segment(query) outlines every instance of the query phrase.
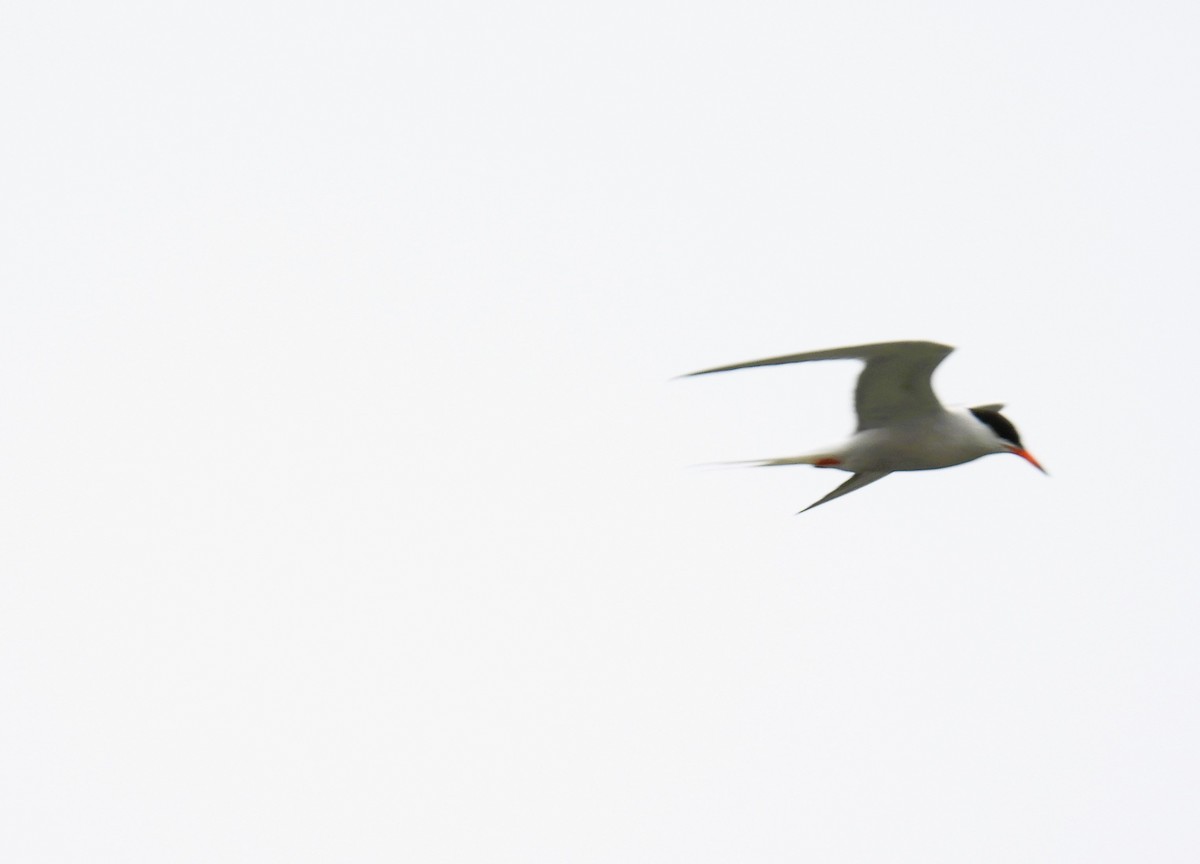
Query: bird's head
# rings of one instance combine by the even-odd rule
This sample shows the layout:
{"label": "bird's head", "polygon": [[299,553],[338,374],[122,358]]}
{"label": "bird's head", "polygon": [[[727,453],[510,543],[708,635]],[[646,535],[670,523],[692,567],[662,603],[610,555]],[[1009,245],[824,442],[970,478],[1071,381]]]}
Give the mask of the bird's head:
{"label": "bird's head", "polygon": [[994,440],[995,452],[1000,453],[1007,452],[1020,456],[1042,472],[1048,474],[1040,464],[1022,445],[1019,434],[1012,422],[1000,413],[1001,405],[990,405],[969,409],[972,415],[987,428]]}

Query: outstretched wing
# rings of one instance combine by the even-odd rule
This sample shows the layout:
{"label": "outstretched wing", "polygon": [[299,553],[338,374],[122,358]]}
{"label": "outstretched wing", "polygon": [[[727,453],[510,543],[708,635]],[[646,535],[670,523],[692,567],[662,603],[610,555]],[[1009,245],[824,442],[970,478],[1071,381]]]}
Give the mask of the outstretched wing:
{"label": "outstretched wing", "polygon": [[690,375],[699,375],[746,368],[823,360],[856,359],[866,361],[856,386],[855,402],[859,431],[881,427],[942,410],[942,406],[933,391],[931,383],[932,374],[941,361],[953,351],[953,347],[926,341],[903,341],[855,346],[781,356],[703,370]]}
{"label": "outstretched wing", "polygon": [[819,500],[798,512],[806,512],[822,504],[864,487],[886,476],[892,472],[882,471],[875,472],[864,472],[855,474],[848,480]]}

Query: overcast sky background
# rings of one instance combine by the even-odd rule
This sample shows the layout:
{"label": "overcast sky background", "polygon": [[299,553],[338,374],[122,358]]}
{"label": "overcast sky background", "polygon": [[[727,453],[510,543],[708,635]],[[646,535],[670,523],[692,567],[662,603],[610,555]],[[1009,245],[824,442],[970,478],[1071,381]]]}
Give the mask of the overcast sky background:
{"label": "overcast sky background", "polygon": [[[0,40],[5,125],[0,363],[0,849],[10,862],[1067,862],[1195,862],[1200,843],[1196,326],[1200,272],[1200,7],[1193,3],[272,2],[51,2],[10,7]],[[1001,402],[1052,477],[1000,455],[947,471],[902,475],[798,517],[845,475],[808,469],[698,471],[696,463],[806,452],[850,432],[854,362],[795,366],[679,381],[674,376],[711,365],[884,339],[931,339],[959,346],[935,378],[947,403]]]}

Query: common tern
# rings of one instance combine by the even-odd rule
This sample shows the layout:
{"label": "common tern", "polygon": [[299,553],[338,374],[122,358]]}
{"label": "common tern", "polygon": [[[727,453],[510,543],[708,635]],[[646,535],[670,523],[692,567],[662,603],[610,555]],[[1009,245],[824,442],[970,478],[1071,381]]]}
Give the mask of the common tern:
{"label": "common tern", "polygon": [[843,443],[804,455],[760,460],[749,463],[762,466],[805,465],[849,471],[854,476],[800,513],[876,482],[892,472],[939,469],[965,463],[993,453],[1016,454],[1044,473],[1048,473],[1024,447],[1015,426],[1001,414],[1002,403],[965,408],[943,406],[932,389],[931,378],[938,365],[955,349],[928,341],[900,341],[853,346],[775,357],[701,370],[685,377],[756,367],[814,361],[852,359],[866,361],[856,384],[855,405],[858,421],[856,433]]}

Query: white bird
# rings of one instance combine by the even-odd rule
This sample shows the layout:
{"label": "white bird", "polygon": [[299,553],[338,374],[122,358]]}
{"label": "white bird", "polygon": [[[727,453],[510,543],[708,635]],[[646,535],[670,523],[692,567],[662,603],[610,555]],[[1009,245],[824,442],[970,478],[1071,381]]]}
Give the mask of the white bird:
{"label": "white bird", "polygon": [[944,407],[933,392],[931,378],[936,368],[954,349],[950,346],[924,341],[904,341],[854,346],[782,356],[702,370],[687,377],[746,368],[825,360],[853,359],[866,361],[856,385],[855,402],[858,424],[855,434],[843,443],[805,455],[752,461],[761,467],[803,464],[852,472],[854,476],[800,513],[862,488],[896,471],[930,470],[954,466],[994,453],[1011,453],[1019,456],[1044,473],[1048,473],[1023,446],[1015,426],[999,412],[1003,404],[991,404],[972,408]]}

